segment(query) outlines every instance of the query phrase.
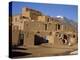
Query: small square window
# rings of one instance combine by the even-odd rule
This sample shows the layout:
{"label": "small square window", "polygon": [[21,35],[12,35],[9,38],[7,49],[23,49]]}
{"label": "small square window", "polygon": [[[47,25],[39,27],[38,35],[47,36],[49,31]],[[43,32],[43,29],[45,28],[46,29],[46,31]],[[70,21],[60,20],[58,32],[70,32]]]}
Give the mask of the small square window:
{"label": "small square window", "polygon": [[17,22],[17,18],[15,18],[15,22]]}

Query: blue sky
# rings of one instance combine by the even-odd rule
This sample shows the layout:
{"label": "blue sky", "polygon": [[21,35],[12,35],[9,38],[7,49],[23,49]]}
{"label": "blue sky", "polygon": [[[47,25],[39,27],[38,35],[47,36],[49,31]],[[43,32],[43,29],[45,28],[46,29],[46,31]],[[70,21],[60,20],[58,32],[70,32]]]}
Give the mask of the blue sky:
{"label": "blue sky", "polygon": [[23,7],[27,7],[40,11],[44,14],[50,16],[64,16],[68,18],[73,20],[77,20],[78,18],[78,7],[75,5],[68,5],[54,4],[45,4],[41,3],[43,4],[39,3],[35,3],[25,2],[13,2],[12,5],[12,15],[16,15],[20,14]]}

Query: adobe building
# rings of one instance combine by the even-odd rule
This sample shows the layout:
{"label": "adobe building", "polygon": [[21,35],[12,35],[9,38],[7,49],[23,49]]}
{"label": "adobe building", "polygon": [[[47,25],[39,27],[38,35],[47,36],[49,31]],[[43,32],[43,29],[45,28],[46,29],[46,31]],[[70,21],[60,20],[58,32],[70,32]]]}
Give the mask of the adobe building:
{"label": "adobe building", "polygon": [[23,15],[26,19],[27,17],[30,18],[32,20],[38,20],[38,16],[41,16],[42,14],[42,13],[36,10],[24,7],[22,10],[22,17]]}
{"label": "adobe building", "polygon": [[77,30],[75,29],[74,28],[74,27],[68,24],[66,24],[61,21],[56,19],[56,18],[44,15],[40,12],[29,8],[24,8],[23,7],[22,12],[20,15],[12,16],[12,45],[14,45],[23,46],[27,48],[29,47],[40,46],[42,44],[47,44],[45,43],[52,45],[50,46],[54,47],[54,45],[72,45],[77,43],[77,36],[78,38],[77,34]]}

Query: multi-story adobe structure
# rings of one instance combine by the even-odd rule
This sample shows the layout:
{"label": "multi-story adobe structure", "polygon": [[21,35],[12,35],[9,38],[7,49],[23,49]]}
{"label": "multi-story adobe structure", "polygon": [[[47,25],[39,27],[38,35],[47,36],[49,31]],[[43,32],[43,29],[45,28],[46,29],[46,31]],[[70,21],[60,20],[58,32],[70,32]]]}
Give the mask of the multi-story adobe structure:
{"label": "multi-story adobe structure", "polygon": [[57,18],[44,15],[40,12],[36,10],[28,8],[23,7],[25,8],[22,9],[22,13],[20,15],[12,16],[12,20],[11,18],[12,22],[12,45],[21,45],[27,48],[27,47],[31,47],[38,46],[42,44],[50,44],[51,47],[53,47],[57,45],[72,45],[77,43],[77,31],[74,27],[69,24],[63,22],[63,20],[58,20]]}

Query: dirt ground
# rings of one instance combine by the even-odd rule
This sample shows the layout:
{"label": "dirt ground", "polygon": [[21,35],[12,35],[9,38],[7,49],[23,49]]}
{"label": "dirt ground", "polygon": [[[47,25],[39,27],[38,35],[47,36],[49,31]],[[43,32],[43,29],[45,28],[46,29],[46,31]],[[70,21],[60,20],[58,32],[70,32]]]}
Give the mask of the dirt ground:
{"label": "dirt ground", "polygon": [[[51,48],[52,47],[46,47],[40,46],[36,46],[32,48],[28,48],[24,50],[19,50],[21,49],[17,50],[12,50],[15,51],[28,53],[31,53],[31,55],[26,55],[22,57],[37,57],[50,56],[59,56],[66,55],[70,55],[70,52],[76,51],[78,46],[77,45],[76,43],[75,45],[71,46],[56,46],[55,48],[55,46]],[[20,46],[20,48],[21,48],[21,47]]]}

